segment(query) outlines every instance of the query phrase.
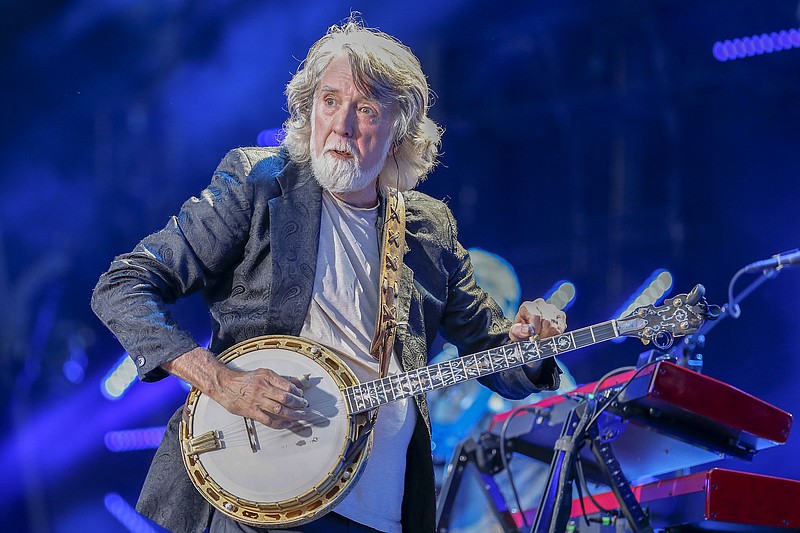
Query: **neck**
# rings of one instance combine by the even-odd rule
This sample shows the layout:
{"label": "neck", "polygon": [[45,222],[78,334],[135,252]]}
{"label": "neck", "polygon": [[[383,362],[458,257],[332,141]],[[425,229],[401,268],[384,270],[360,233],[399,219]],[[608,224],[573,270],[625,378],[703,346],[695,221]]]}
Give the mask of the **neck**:
{"label": "neck", "polygon": [[344,192],[332,192],[331,194],[340,200],[352,206],[360,208],[372,208],[378,206],[378,194],[374,182],[367,187],[358,191]]}

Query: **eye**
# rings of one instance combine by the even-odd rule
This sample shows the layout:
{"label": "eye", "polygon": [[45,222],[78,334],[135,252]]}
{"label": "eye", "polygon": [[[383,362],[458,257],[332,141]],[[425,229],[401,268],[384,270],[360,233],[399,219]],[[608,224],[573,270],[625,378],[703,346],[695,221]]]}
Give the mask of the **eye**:
{"label": "eye", "polygon": [[363,106],[360,108],[360,112],[365,115],[369,116],[373,116],[377,115],[377,111],[373,108],[368,106]]}
{"label": "eye", "polygon": [[323,97],[323,101],[325,105],[329,107],[337,105],[336,104],[336,100],[333,96],[329,95]]}

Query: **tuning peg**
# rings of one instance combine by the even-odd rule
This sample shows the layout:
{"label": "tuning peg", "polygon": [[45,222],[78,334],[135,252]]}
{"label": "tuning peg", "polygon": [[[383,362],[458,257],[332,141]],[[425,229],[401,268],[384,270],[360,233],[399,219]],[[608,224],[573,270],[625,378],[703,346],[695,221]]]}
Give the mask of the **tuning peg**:
{"label": "tuning peg", "polygon": [[687,296],[686,301],[687,305],[693,305],[699,302],[702,297],[704,296],[705,290],[704,286],[698,283],[690,292]]}

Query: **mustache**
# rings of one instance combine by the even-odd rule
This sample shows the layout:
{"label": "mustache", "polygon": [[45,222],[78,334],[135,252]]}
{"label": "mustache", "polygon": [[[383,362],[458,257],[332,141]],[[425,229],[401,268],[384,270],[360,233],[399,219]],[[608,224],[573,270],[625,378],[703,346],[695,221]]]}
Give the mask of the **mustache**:
{"label": "mustache", "polygon": [[324,147],[323,152],[334,151],[345,153],[352,156],[358,160],[358,155],[352,144],[346,141],[333,141],[327,143]]}

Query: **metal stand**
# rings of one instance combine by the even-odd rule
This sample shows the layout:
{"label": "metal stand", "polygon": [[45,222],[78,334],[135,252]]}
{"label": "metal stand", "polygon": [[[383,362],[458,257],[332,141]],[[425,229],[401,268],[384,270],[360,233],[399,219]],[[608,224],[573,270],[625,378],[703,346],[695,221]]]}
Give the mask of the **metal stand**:
{"label": "metal stand", "polygon": [[564,423],[561,435],[554,445],[555,453],[552,460],[546,489],[542,497],[531,533],[564,533],[570,519],[575,471],[575,464],[580,448],[586,441],[590,441],[592,450],[600,467],[605,473],[624,514],[635,531],[645,533],[653,533],[647,517],[635,497],[627,480],[624,476],[607,440],[600,435],[597,421],[592,419],[598,408],[602,408],[605,399],[592,398],[573,408]]}
{"label": "metal stand", "polygon": [[[497,501],[505,501],[499,488],[494,480],[493,476],[504,469],[500,457],[499,437],[490,433],[484,433],[480,437],[478,442],[471,438],[461,441],[456,447],[452,458],[446,469],[446,473],[439,496],[437,505],[436,528],[437,533],[447,533],[450,528],[453,506],[465,473],[469,467],[477,476],[484,495],[505,533],[517,533],[518,529],[510,514],[502,512],[498,507]],[[506,454],[510,455],[513,447],[507,446]]]}

